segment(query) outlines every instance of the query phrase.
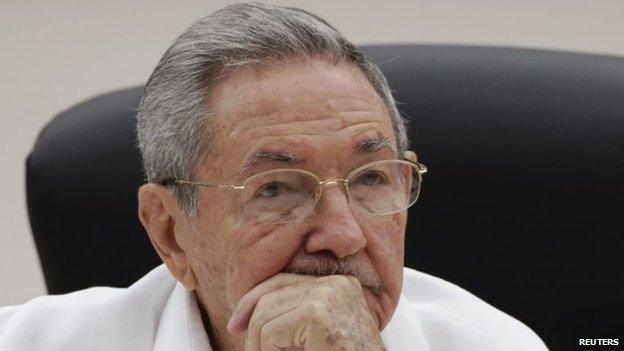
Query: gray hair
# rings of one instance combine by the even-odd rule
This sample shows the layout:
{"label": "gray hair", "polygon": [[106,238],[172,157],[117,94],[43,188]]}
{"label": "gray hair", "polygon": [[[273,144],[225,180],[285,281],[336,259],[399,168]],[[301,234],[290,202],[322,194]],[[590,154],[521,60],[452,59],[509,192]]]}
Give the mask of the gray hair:
{"label": "gray hair", "polygon": [[[348,63],[360,68],[387,107],[397,142],[398,152],[401,157],[408,146],[405,122],[396,108],[394,100],[385,78],[377,66],[365,58],[363,54],[337,30],[321,18],[302,9],[255,3],[242,3],[228,6],[196,22],[176,39],[160,60],[146,85],[137,113],[137,138],[148,182],[163,182],[168,179],[192,179],[196,170],[210,150],[211,134],[208,123],[211,112],[207,103],[210,87],[238,67],[254,64],[264,64],[292,58],[309,59],[319,57],[333,63]],[[197,195],[195,187],[173,184],[172,190],[181,208],[190,216],[195,215]]]}

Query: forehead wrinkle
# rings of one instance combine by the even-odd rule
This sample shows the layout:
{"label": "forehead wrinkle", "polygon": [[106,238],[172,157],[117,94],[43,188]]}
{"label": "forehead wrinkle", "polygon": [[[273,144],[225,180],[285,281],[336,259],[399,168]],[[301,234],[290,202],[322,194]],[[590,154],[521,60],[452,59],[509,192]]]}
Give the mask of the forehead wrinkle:
{"label": "forehead wrinkle", "polygon": [[[231,116],[239,116],[239,121],[235,121],[228,136],[231,138],[236,138],[247,130],[251,130],[263,127],[285,126],[308,122],[312,123],[316,121],[328,121],[345,114],[370,114],[377,115],[381,113],[386,114],[385,109],[380,110],[376,109],[365,101],[353,98],[337,98],[305,103],[298,103],[296,108],[289,107],[279,108],[271,112],[258,111],[258,109],[249,108],[249,109],[242,108],[236,113],[230,113]],[[331,111],[337,101],[349,101],[349,105],[341,110],[337,111]],[[243,112],[247,109],[247,113]]]}
{"label": "forehead wrinkle", "polygon": [[286,125],[278,125],[260,127],[250,130],[248,135],[244,138],[249,139],[255,139],[267,137],[275,137],[297,135],[304,135],[308,136],[317,135],[329,135],[355,129],[362,129],[367,128],[384,130],[385,126],[381,121],[372,120],[371,118],[356,117],[349,121],[335,121],[330,123],[312,124],[308,124],[308,122],[293,122]]}

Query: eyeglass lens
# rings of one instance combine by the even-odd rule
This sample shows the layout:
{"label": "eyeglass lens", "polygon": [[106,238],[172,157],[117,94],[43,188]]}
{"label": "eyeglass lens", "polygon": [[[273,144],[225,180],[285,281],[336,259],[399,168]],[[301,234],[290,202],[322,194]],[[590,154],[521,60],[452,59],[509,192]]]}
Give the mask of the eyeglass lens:
{"label": "eyeglass lens", "polygon": [[[246,214],[262,222],[290,222],[306,216],[313,211],[316,205],[319,188],[319,182],[317,178],[308,173],[293,169],[262,173],[250,178],[244,185],[243,196],[243,207]],[[351,206],[371,214],[378,215],[390,214],[406,209],[414,203],[418,195],[420,178],[414,165],[392,161],[379,163],[374,163],[349,176],[347,185]]]}

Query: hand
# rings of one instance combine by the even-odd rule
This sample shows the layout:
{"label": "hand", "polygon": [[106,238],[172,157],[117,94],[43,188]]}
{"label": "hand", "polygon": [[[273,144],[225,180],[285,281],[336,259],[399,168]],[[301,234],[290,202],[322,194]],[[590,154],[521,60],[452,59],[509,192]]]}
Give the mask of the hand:
{"label": "hand", "polygon": [[247,329],[246,342],[246,351],[269,351],[293,348],[302,348],[306,350],[385,350],[379,334],[378,324],[367,306],[359,280],[355,277],[339,275],[320,277],[280,273],[258,285],[247,293],[239,302],[228,324],[228,330],[233,333],[241,332]]}

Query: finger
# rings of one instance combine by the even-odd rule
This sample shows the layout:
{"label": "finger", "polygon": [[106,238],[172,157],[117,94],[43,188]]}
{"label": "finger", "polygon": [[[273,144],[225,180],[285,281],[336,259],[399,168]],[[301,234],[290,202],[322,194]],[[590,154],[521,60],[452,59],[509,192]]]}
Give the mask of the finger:
{"label": "finger", "polygon": [[280,289],[286,286],[303,281],[313,280],[315,277],[286,273],[280,273],[259,284],[244,295],[238,303],[228,323],[227,330],[232,333],[236,333],[244,331],[247,327],[252,314],[255,307],[261,297],[269,292]]}
{"label": "finger", "polygon": [[[249,321],[246,334],[248,343],[248,350],[260,350],[261,332],[265,325],[285,314],[288,314],[297,308],[301,302],[290,298],[284,300],[284,296],[283,291],[276,291],[265,294],[258,302]],[[284,303],[276,303],[282,301],[288,301]]]}
{"label": "finger", "polygon": [[[321,290],[326,292],[330,288],[325,286],[318,287],[312,291],[306,286],[314,280],[307,280],[302,283],[288,285],[276,290],[268,292],[261,296],[256,303],[248,323],[246,335],[247,346],[247,350],[260,350],[261,332],[265,325],[278,318],[283,315],[289,314],[300,306],[307,303],[305,299],[308,293],[314,293]],[[317,301],[312,302],[322,307],[322,303]]]}
{"label": "finger", "polygon": [[[326,286],[318,287],[310,291],[308,288],[300,284],[296,286],[292,285],[267,293],[260,298],[254,309],[247,328],[247,334],[248,350],[258,350],[261,345],[261,334],[266,325],[277,319],[285,315],[293,315],[298,316],[302,318],[307,316],[312,320],[319,311],[325,310],[325,307],[321,301],[313,300],[315,301],[304,300],[304,294],[310,293],[316,296],[322,296],[332,289]],[[304,309],[299,308],[304,305]],[[302,313],[307,311],[307,315]],[[296,322],[295,318],[292,323]],[[294,314],[293,311],[298,311]]]}
{"label": "finger", "polygon": [[322,336],[315,332],[317,326],[326,322],[327,317],[322,306],[316,303],[309,303],[298,307],[270,321],[263,326],[259,336],[259,340],[262,351],[269,350],[278,350],[296,348],[305,348],[310,350],[327,349],[321,341],[326,337]]}
{"label": "finger", "polygon": [[247,351],[265,351],[265,348],[261,344],[262,332],[266,325],[280,318],[285,315],[287,315],[298,307],[291,307],[290,309],[280,310],[263,310],[263,311],[254,313],[250,320],[246,335]]}

